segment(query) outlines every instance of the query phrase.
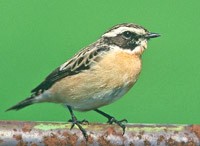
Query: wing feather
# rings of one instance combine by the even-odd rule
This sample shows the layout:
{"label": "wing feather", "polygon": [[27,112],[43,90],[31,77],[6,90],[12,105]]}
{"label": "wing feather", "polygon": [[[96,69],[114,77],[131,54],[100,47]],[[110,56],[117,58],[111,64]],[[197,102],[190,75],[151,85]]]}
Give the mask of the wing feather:
{"label": "wing feather", "polygon": [[65,77],[74,75],[79,73],[90,68],[98,59],[96,58],[100,58],[99,56],[103,53],[110,50],[108,46],[99,46],[101,47],[95,46],[92,47],[91,48],[89,47],[84,49],[77,54],[72,58],[57,68],[51,73],[46,77],[44,81],[31,91],[32,93],[36,94],[36,95],[41,93],[45,90],[47,90],[57,81]]}

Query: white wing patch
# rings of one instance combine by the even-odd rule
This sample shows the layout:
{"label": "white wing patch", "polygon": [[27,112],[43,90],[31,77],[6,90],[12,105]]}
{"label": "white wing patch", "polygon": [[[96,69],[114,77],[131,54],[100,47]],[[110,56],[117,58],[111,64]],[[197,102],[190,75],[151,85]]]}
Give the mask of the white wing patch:
{"label": "white wing patch", "polygon": [[65,69],[67,64],[70,62],[68,61],[66,62],[60,66],[59,71],[60,69],[60,71]]}

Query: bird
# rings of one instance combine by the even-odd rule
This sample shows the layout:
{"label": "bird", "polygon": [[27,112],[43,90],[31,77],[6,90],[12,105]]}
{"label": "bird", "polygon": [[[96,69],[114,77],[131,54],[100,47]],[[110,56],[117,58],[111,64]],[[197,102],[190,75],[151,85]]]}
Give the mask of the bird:
{"label": "bird", "polygon": [[71,130],[76,124],[87,141],[88,136],[87,131],[81,125],[89,122],[86,120],[79,121],[74,113],[74,110],[84,112],[92,110],[100,114],[108,119],[107,123],[111,124],[115,123],[122,128],[124,135],[126,126],[125,125],[126,119],[118,120],[115,117],[108,114],[99,109],[101,107],[112,103],[120,98],[124,95],[131,89],[138,79],[142,68],[142,54],[147,48],[147,42],[151,39],[161,36],[157,33],[152,33],[142,26],[134,23],[122,23],[114,26],[103,34],[98,40],[82,49],[71,58],[51,72],[40,84],[31,91],[31,95],[24,100],[6,110],[6,111],[15,110],[19,110],[33,104],[45,102],[50,102],[60,104],[68,108],[71,116],[70,122],[72,123]]}

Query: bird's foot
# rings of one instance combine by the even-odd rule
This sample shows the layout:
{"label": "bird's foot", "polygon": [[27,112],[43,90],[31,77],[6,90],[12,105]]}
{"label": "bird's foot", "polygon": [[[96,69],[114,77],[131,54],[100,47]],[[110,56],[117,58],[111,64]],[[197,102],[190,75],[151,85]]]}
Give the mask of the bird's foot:
{"label": "bird's foot", "polygon": [[67,121],[72,123],[72,125],[70,129],[72,129],[77,123],[85,125],[89,125],[89,122],[86,120],[85,119],[81,121],[80,121],[76,119],[78,118],[74,117],[71,119]]}
{"label": "bird's foot", "polygon": [[72,127],[76,126],[74,125],[78,126],[78,127],[82,133],[86,140],[87,141],[88,140],[88,136],[86,130],[80,125],[83,124],[88,124],[90,123],[86,120],[85,119],[81,121],[77,120],[78,119],[74,116],[71,117],[73,118],[67,121],[72,123],[70,130],[74,128]]}
{"label": "bird's foot", "polygon": [[125,123],[129,122],[125,119],[120,120],[116,120],[115,118],[111,116],[110,118],[109,116],[107,123],[111,124],[115,123],[122,128],[123,132],[123,136],[125,134],[125,130],[126,126],[122,123],[126,122]]}

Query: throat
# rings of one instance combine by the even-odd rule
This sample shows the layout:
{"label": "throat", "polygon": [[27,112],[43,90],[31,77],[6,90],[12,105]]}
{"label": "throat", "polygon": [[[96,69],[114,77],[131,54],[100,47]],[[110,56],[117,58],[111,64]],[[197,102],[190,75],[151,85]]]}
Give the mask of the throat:
{"label": "throat", "polygon": [[145,49],[143,46],[139,45],[140,46],[137,46],[134,48],[130,50],[132,54],[135,54],[141,56],[143,53]]}

